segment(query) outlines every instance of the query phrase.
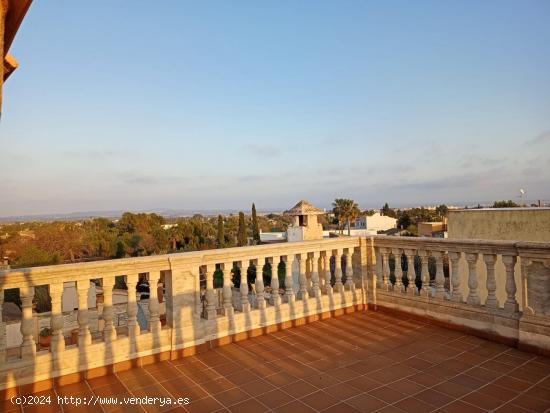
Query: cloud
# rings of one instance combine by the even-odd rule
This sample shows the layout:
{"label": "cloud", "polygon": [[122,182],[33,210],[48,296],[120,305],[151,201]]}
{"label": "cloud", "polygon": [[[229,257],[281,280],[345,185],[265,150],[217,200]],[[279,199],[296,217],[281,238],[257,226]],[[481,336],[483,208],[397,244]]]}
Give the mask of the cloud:
{"label": "cloud", "polygon": [[550,143],[550,130],[546,130],[541,133],[536,137],[528,141],[527,143],[531,145],[535,145],[547,143]]}
{"label": "cloud", "polygon": [[272,145],[268,145],[258,144],[250,143],[252,144],[246,144],[242,146],[244,150],[254,155],[264,158],[274,158],[278,157],[282,155],[282,153],[280,149]]}

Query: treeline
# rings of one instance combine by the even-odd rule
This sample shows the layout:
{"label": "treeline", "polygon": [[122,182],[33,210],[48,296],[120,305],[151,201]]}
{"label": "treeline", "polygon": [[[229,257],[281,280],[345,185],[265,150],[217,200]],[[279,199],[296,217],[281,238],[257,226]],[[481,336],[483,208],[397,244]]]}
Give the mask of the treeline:
{"label": "treeline", "polygon": [[152,213],[124,213],[120,219],[115,221],[104,218],[98,218],[77,222],[63,222],[11,224],[0,227],[0,258],[8,258],[11,267],[24,267],[115,258],[142,256],[178,252],[202,250],[260,243],[259,231],[285,231],[288,224],[287,217],[274,214],[258,216],[254,207],[251,215],[246,215],[242,212],[237,216],[206,217],[199,215],[167,221],[163,216]]}

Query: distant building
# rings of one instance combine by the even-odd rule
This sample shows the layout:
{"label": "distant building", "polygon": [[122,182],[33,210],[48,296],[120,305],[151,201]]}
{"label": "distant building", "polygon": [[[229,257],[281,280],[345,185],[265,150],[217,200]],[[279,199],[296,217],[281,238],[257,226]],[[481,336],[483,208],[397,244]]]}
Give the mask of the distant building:
{"label": "distant building", "polygon": [[417,226],[418,232],[418,236],[424,237],[447,238],[447,224],[444,220],[443,222],[419,222]]}
{"label": "distant building", "polygon": [[387,216],[382,215],[377,212],[371,216],[362,216],[356,219],[355,224],[355,229],[362,229],[372,231],[384,231],[397,227],[397,219]]}
{"label": "distant building", "polygon": [[285,215],[293,216],[292,224],[287,228],[287,241],[290,242],[323,239],[323,229],[321,224],[317,220],[317,216],[325,214],[325,212],[315,207],[307,201],[301,199],[294,207],[287,211],[285,211]]}
{"label": "distant building", "polygon": [[484,208],[476,209],[448,210],[448,237],[457,239],[515,240],[527,241],[550,242],[550,208]]}

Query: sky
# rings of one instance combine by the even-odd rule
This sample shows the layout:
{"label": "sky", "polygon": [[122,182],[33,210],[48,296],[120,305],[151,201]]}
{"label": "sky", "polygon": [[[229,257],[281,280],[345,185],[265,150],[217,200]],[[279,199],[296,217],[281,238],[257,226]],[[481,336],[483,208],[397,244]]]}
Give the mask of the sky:
{"label": "sky", "polygon": [[550,1],[500,1],[336,1],[292,0],[268,1],[75,1],[34,1],[10,51],[21,64],[5,85],[0,135],[0,216],[73,212],[77,211],[191,209],[201,210],[248,209],[253,201],[260,210],[287,209],[302,198],[327,208],[335,197],[353,198],[362,208],[389,205],[439,204],[516,199],[523,187],[528,199],[550,199]]}

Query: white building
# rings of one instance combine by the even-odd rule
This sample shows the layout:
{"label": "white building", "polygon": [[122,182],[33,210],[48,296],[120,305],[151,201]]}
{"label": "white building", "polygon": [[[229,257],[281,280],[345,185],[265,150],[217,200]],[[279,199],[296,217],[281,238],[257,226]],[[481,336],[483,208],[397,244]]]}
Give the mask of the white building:
{"label": "white building", "polygon": [[356,219],[355,224],[355,229],[362,229],[372,231],[384,231],[389,229],[396,228],[397,219],[390,217],[382,215],[377,212],[371,216],[362,216]]}

